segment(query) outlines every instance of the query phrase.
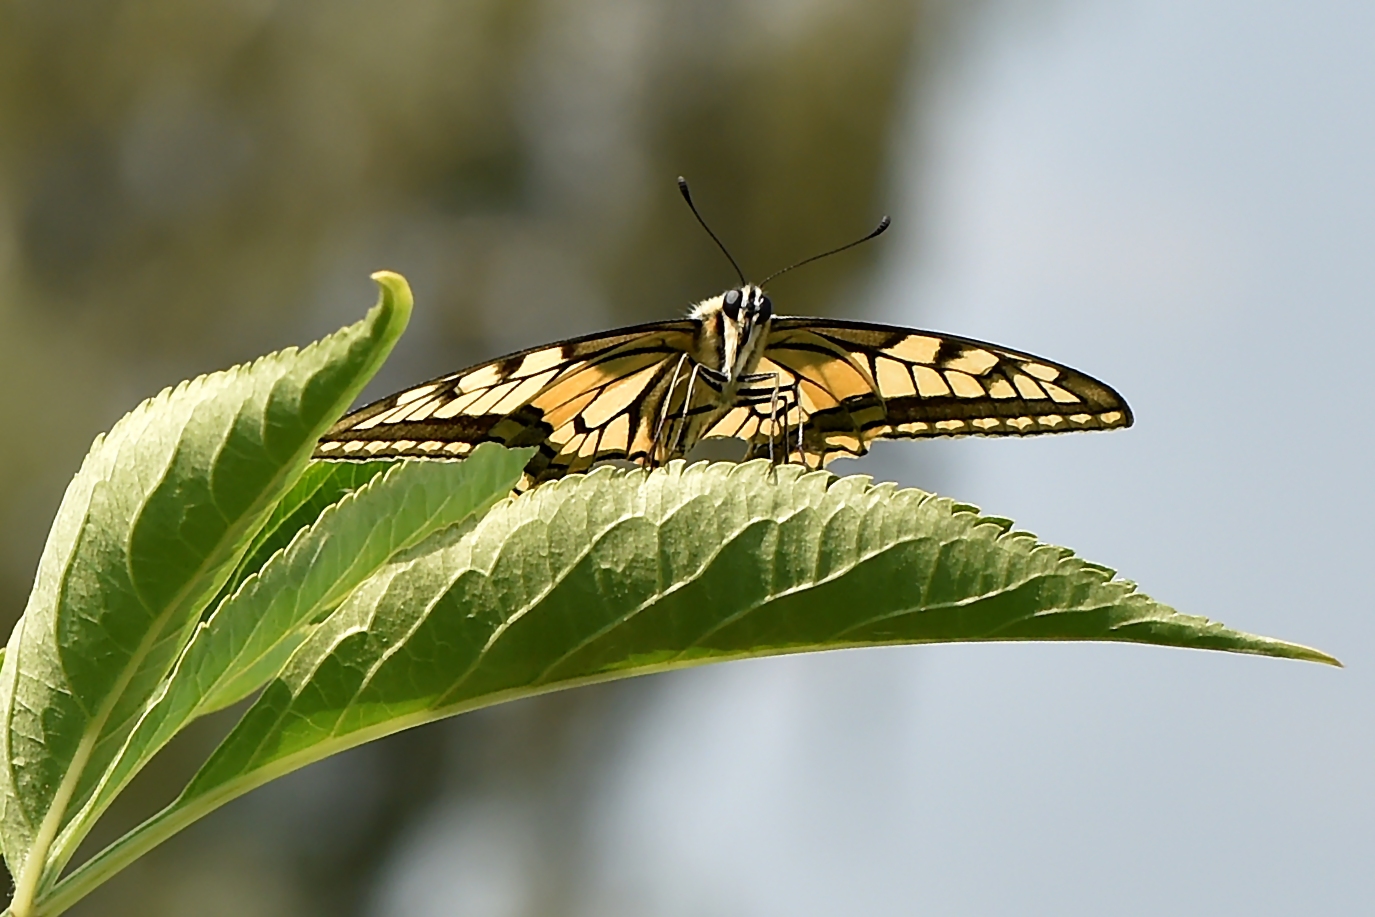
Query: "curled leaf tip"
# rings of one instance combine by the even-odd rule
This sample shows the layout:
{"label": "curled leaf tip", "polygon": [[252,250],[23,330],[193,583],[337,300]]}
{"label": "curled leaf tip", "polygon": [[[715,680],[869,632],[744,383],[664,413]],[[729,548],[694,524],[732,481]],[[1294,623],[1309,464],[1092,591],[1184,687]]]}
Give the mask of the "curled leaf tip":
{"label": "curled leaf tip", "polygon": [[413,293],[407,281],[401,274],[387,270],[380,270],[371,274],[371,279],[379,285],[379,305],[396,315],[403,328],[413,308],[414,300]]}
{"label": "curled leaf tip", "polygon": [[407,282],[401,274],[389,270],[384,269],[373,272],[369,277],[381,285],[391,285],[403,287],[409,289]]}
{"label": "curled leaf tip", "polygon": [[384,342],[380,355],[384,359],[406,328],[413,310],[414,300],[410,286],[402,275],[388,270],[380,270],[371,274],[371,279],[378,284],[379,292],[377,304],[369,314],[373,320],[380,320],[382,324],[381,336]]}

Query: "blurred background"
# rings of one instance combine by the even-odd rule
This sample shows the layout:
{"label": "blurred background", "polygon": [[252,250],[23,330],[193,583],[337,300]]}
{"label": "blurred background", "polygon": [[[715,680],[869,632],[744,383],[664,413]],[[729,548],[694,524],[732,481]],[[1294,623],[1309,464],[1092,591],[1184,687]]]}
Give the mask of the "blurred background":
{"label": "blurred background", "polygon": [[[883,320],[967,334],[1042,354],[1105,378],[1131,400],[1139,425],[1127,433],[1028,440],[882,444],[868,459],[832,466],[956,495],[1117,569],[1177,608],[1334,652],[1349,668],[1126,646],[997,645],[870,650],[712,667],[514,703],[405,733],[313,766],[227,807],[136,864],[73,911],[93,915],[525,915],[1176,914],[1358,913],[1375,897],[1375,723],[1370,548],[1372,438],[1367,344],[1375,327],[1375,7],[1357,0],[907,0],[201,0],[0,0],[0,371],[12,432],[0,438],[0,612],[9,623],[22,608],[48,522],[92,437],[161,386],[320,335],[357,318],[375,297],[366,274],[382,266],[406,273],[418,297],[411,329],[368,396],[517,348],[634,321],[677,316],[734,277],[682,205],[672,180],[687,174],[705,214],[754,277],[863,233],[886,211],[896,223],[884,240],[780,279],[771,292],[781,312]],[[225,727],[212,721],[172,747],[109,820],[108,837],[164,800]]]}

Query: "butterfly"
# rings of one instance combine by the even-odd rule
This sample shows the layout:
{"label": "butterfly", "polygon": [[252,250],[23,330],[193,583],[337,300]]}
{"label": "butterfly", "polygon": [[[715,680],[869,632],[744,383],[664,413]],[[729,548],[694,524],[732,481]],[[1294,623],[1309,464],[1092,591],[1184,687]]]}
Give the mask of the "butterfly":
{"label": "butterfly", "polygon": [[[517,491],[614,459],[652,468],[686,456],[698,445],[725,438],[744,441],[746,457],[820,468],[836,457],[864,455],[874,440],[968,435],[1015,436],[1128,427],[1134,420],[1125,400],[1106,384],[1066,366],[1022,352],[963,337],[873,323],[777,315],[762,286],[744,282],[738,286],[698,303],[684,319],[642,324],[531,348],[436,378],[369,404],[338,421],[318,442],[316,459],[361,460],[388,457],[461,458],[482,442],[537,447]],[[842,251],[885,231],[887,217],[863,239],[792,266]],[[726,251],[697,212],[682,178],[679,189],[708,233]]]}

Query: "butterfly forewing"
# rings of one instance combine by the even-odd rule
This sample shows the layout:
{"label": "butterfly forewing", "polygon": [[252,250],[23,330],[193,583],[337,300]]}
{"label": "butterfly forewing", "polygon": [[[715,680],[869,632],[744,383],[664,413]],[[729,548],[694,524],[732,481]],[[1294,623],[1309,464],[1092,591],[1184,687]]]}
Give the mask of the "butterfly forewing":
{"label": "butterfly forewing", "polygon": [[692,345],[695,322],[677,321],[642,325],[528,350],[435,379],[375,402],[345,417],[323,436],[315,455],[320,458],[353,459],[400,456],[461,457],[481,442],[492,441],[509,446],[539,446],[539,452],[527,467],[527,485],[589,467],[598,460],[617,458],[649,463],[656,420],[651,409],[667,385],[667,377]]}
{"label": "butterfly forewing", "polygon": [[[1061,364],[971,339],[860,322],[827,321],[809,318],[779,318],[774,321],[760,372],[779,374],[778,388],[790,394],[783,426],[801,426],[801,452],[811,466],[841,455],[861,455],[874,439],[969,435],[1024,435],[1130,426],[1133,417],[1125,401],[1106,384]],[[752,455],[764,455],[770,444],[767,436],[752,438]]]}

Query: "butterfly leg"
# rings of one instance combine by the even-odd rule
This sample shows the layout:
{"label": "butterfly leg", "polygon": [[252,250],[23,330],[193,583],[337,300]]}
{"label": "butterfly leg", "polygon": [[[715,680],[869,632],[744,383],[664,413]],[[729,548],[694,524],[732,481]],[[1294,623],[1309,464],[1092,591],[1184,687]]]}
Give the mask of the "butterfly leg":
{"label": "butterfly leg", "polygon": [[701,364],[694,363],[692,370],[688,377],[686,390],[679,423],[674,433],[674,437],[668,451],[670,457],[676,453],[684,430],[689,424],[693,392],[699,372],[702,368]]}
{"label": "butterfly leg", "polygon": [[[785,418],[784,422],[785,438],[795,431],[795,439],[785,444],[786,462],[790,462],[795,451],[797,463],[807,467],[807,455],[804,447],[805,425],[807,416],[802,406],[800,384],[799,380],[794,380],[788,391],[788,402],[784,408]],[[788,418],[795,413],[795,422],[789,423]]]}
{"label": "butterfly leg", "polygon": [[[752,383],[767,382],[772,383],[768,388],[741,389],[744,403],[756,406],[768,405],[768,454],[772,468],[791,460],[793,448],[791,440],[792,428],[790,417],[795,409],[797,413],[798,442],[796,449],[800,463],[806,464],[805,454],[802,450],[803,421],[797,380],[784,386],[779,373],[756,373],[741,380]],[[781,454],[777,450],[781,444]]]}
{"label": "butterfly leg", "polygon": [[780,375],[776,372],[766,372],[742,376],[740,381],[747,385],[764,382],[771,383],[768,389],[756,389],[744,388],[737,392],[743,403],[752,407],[764,404],[766,391],[769,411],[768,455],[771,465],[777,464],[775,455],[776,427],[780,389]]}
{"label": "butterfly leg", "polygon": [[769,459],[771,468],[776,470],[777,463],[775,457],[774,450],[777,428],[779,385],[778,373],[773,373],[773,386],[770,398],[769,419]]}
{"label": "butterfly leg", "polygon": [[[797,413],[797,436],[796,451],[800,461],[805,465],[805,454],[802,449],[803,437],[803,416],[800,402],[799,385],[797,380],[786,386],[781,384],[777,372],[758,375],[758,381],[770,380],[774,383],[768,395],[770,431],[769,446],[769,458],[775,465],[789,462],[794,448],[791,439],[792,425],[789,419],[795,409]],[[775,443],[781,439],[782,455],[778,456],[774,451]],[[755,404],[763,404],[762,396]]]}
{"label": "butterfly leg", "polygon": [[[685,352],[680,357],[676,364],[668,387],[664,395],[662,410],[652,438],[651,447],[651,459],[650,468],[660,464],[660,454],[661,438],[672,411],[672,399],[680,380],[683,363],[689,358]],[[690,391],[689,396],[685,401],[685,408],[690,398]],[[667,458],[667,453],[662,457]]]}
{"label": "butterfly leg", "polygon": [[778,372],[759,374],[764,378],[759,381],[772,380],[769,398],[769,411],[768,454],[770,473],[770,481],[777,483],[777,468],[778,462],[775,453],[775,444],[777,429],[778,408],[780,391],[780,379]]}

